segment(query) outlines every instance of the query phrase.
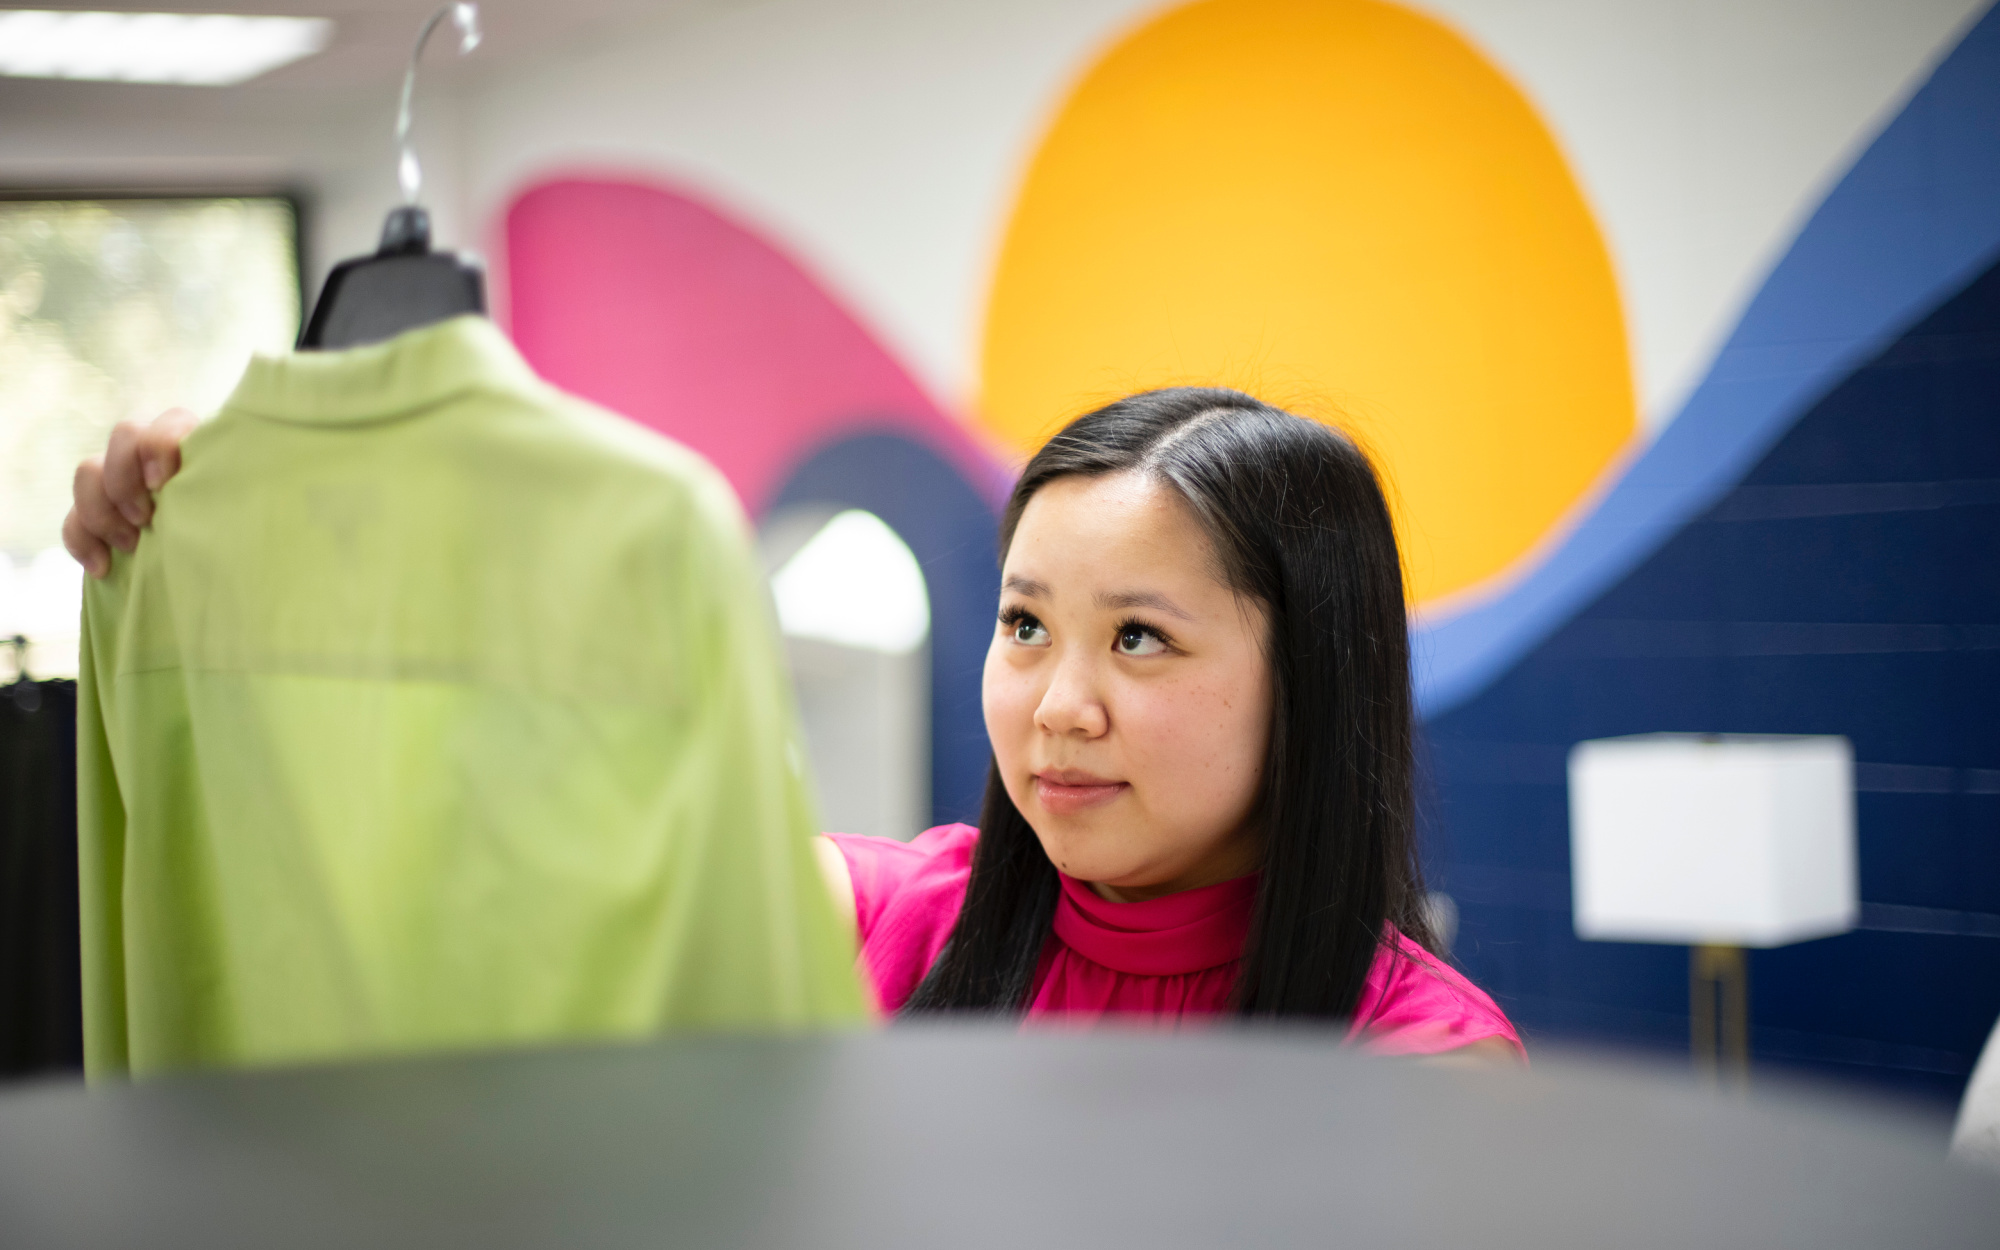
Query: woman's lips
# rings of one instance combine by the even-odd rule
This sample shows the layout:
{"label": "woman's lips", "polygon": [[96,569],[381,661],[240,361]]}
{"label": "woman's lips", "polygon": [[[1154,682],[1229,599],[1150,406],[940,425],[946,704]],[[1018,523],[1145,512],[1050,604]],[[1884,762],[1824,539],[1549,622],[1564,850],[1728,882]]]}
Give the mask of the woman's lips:
{"label": "woman's lips", "polygon": [[1129,788],[1129,783],[1103,780],[1086,774],[1052,771],[1034,776],[1036,797],[1042,807],[1053,814],[1062,815],[1071,814],[1111,802]]}

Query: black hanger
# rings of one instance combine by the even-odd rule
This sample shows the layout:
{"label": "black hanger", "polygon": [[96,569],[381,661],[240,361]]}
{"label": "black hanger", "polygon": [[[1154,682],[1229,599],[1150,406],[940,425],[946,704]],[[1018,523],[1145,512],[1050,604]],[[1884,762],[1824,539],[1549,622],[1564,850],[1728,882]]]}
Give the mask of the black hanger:
{"label": "black hanger", "polygon": [[400,152],[398,173],[406,203],[390,212],[376,253],[343,261],[331,270],[297,344],[300,350],[336,349],[388,339],[411,329],[462,314],[486,312],[483,270],[477,261],[449,252],[432,252],[429,215],[416,203],[422,175],[409,141],[412,101],[419,59],[430,33],[448,16],[461,30],[460,53],[469,53],[480,41],[477,6],[458,2],[438,9],[420,30],[404,80],[395,136]]}

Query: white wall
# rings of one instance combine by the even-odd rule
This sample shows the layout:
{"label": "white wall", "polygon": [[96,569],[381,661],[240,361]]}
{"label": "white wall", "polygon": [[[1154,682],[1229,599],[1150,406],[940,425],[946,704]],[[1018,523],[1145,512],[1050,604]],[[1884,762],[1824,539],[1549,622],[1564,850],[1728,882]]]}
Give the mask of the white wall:
{"label": "white wall", "polygon": [[799,716],[820,807],[821,826],[827,830],[909,840],[931,825],[929,649],[897,654],[789,636],[783,641],[797,696]]}
{"label": "white wall", "polygon": [[525,73],[492,78],[473,94],[467,116],[467,179],[474,211],[495,214],[521,187],[556,170],[611,167],[650,170],[688,185],[749,220],[805,260],[887,343],[947,410],[961,411],[971,391],[978,328],[990,263],[1018,175],[1049,112],[1096,49],[1150,5],[1129,0],[1016,0],[1000,5],[948,0],[770,0],[755,5],[638,28]]}

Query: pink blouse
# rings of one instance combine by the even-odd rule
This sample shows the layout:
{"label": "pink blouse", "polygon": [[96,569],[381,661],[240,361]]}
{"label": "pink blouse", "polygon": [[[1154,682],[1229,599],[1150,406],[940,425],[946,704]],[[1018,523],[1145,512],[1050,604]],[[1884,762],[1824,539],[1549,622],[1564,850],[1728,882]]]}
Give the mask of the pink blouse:
{"label": "pink blouse", "polygon": [[[1029,1017],[1087,1023],[1110,1015],[1177,1021],[1225,1013],[1250,920],[1256,886],[1253,876],[1136,903],[1109,903],[1082,883],[1063,875],[1051,939],[1042,953],[1028,1012]],[[884,1012],[894,1013],[906,1002],[947,941],[964,897],[978,829],[956,823],[930,829],[908,843],[862,835],[833,834],[852,876],[862,948],[860,956]],[[1491,998],[1454,970],[1398,932],[1393,948],[1384,946],[1367,977],[1349,1035],[1378,1053],[1433,1054],[1495,1036],[1522,1050],[1517,1033]]]}

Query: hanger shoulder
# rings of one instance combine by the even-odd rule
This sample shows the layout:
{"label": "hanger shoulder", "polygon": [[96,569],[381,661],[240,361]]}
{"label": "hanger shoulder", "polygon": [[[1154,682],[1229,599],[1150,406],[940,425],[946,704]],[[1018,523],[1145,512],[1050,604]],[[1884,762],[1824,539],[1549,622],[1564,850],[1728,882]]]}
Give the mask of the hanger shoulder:
{"label": "hanger shoulder", "polygon": [[333,350],[388,339],[411,329],[462,314],[486,312],[482,268],[453,253],[430,251],[430,222],[423,209],[407,205],[389,213],[376,254],[340,262],[330,273],[298,342],[300,350]]}
{"label": "hanger shoulder", "polygon": [[485,312],[483,273],[480,268],[450,253],[361,257],[341,263],[330,273],[299,342],[300,349],[334,350],[387,339],[411,329],[462,314]]}

